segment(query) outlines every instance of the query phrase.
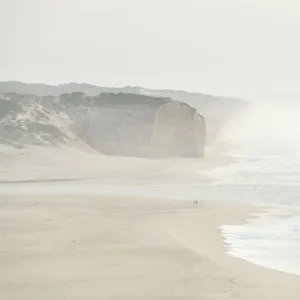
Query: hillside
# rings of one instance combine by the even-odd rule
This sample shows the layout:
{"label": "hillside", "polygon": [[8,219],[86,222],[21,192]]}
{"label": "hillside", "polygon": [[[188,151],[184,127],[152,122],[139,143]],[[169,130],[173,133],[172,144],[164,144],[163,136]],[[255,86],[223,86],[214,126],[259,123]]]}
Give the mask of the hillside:
{"label": "hillside", "polygon": [[151,97],[147,95],[102,93],[98,96],[89,96],[80,92],[68,94],[63,94],[58,97],[50,96],[22,95],[12,92],[0,94],[0,144],[17,148],[23,148],[29,145],[42,146],[55,146],[66,145],[75,146],[85,144],[89,147],[103,154],[112,155],[146,157],[166,157],[170,156],[199,157],[203,155],[205,131],[204,118],[198,114],[195,109],[186,104],[166,98]]}
{"label": "hillside", "polygon": [[26,95],[35,95],[44,97],[49,95],[57,97],[65,93],[83,93],[89,96],[96,96],[102,93],[112,93],[116,94],[121,93],[142,95],[146,95],[153,98],[172,98],[170,99],[186,103],[197,110],[206,120],[206,129],[207,133],[206,140],[206,144],[214,141],[221,127],[229,121],[242,109],[244,109],[249,104],[243,100],[235,98],[222,97],[205,94],[174,90],[154,90],[141,87],[103,87],[82,83],[68,83],[55,86],[37,83],[30,84],[13,81],[9,81],[5,82],[0,82],[0,93],[6,93],[13,92]]}

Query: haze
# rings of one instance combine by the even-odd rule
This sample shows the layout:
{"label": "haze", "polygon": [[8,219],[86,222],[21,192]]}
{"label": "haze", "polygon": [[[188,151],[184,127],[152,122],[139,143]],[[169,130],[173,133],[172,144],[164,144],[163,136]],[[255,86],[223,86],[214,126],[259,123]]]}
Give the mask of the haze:
{"label": "haze", "polygon": [[0,0],[0,299],[8,300],[113,300],[168,300],[172,299],[231,300],[300,300],[300,138],[299,133],[300,117],[300,1],[291,0]]}
{"label": "haze", "polygon": [[298,58],[300,47],[300,3],[295,0],[226,0],[184,0],[145,1],[135,0],[50,0],[0,0],[0,7],[0,59],[1,71],[0,80],[19,80],[29,82],[43,82],[51,84],[58,84],[71,81],[84,82],[106,86],[138,85],[155,88],[169,88],[190,90],[216,94],[252,97],[269,94],[299,93],[300,62]]}

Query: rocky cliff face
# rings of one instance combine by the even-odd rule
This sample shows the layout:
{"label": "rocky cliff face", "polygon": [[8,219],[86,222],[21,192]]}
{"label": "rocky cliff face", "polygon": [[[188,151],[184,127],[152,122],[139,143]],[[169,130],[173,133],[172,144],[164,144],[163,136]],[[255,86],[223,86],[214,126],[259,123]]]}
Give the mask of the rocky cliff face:
{"label": "rocky cliff face", "polygon": [[102,153],[110,155],[153,157],[167,157],[171,156],[186,157],[199,157],[203,155],[204,139],[204,119],[189,105],[166,98],[132,94],[125,94],[103,93],[97,96],[88,96],[80,92],[62,94],[58,97],[50,96],[43,96],[21,95],[12,92],[0,94],[0,143],[20,148],[29,145],[38,145],[42,146],[84,143]]}
{"label": "rocky cliff face", "polygon": [[64,93],[84,93],[90,96],[96,96],[102,93],[112,93],[116,94],[121,93],[141,95],[146,95],[150,97],[167,98],[186,103],[190,106],[196,109],[198,113],[204,117],[206,122],[206,144],[213,143],[215,139],[223,126],[227,124],[233,118],[242,110],[248,106],[247,102],[239,99],[213,96],[208,94],[194,93],[177,90],[156,90],[139,87],[122,87],[118,88],[108,87],[103,87],[82,83],[83,84],[72,83],[64,84],[56,86],[52,86],[44,84],[27,84],[20,82],[8,81],[10,82],[0,82],[0,93],[12,92],[16,92],[20,94],[32,94],[42,96],[52,95],[58,97]]}
{"label": "rocky cliff face", "polygon": [[199,157],[203,156],[204,143],[205,137],[205,123],[204,118],[188,105],[180,102],[170,102],[172,103],[167,103],[161,106],[156,113],[152,138],[152,147],[156,156],[174,156],[195,157]]}

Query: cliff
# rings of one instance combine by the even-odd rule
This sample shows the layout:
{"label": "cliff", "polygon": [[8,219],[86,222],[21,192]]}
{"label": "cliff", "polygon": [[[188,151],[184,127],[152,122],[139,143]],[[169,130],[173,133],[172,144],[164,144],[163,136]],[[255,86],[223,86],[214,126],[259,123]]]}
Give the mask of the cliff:
{"label": "cliff", "polygon": [[178,102],[171,102],[161,106],[156,113],[152,138],[152,147],[156,156],[173,156],[196,157],[200,157],[204,155],[205,126],[205,122],[203,117],[197,113],[195,109],[191,109],[191,107],[184,103]]}
{"label": "cliff", "polygon": [[222,97],[199,93],[194,93],[178,90],[166,90],[168,89],[158,90],[148,89],[141,87],[133,87],[129,86],[125,87],[102,87],[83,83],[79,84],[75,83],[70,83],[54,86],[43,84],[28,84],[20,82],[9,81],[7,82],[0,82],[0,93],[15,92],[21,94],[31,94],[41,96],[51,95],[57,97],[65,93],[83,93],[90,96],[96,96],[102,93],[111,93],[116,94],[120,93],[142,95],[146,95],[150,97],[165,98],[170,98],[176,101],[183,102],[196,109],[198,113],[204,117],[206,122],[206,143],[212,143],[215,139],[223,126],[227,124],[233,118],[242,110],[247,107],[248,103],[240,99],[226,97]]}
{"label": "cliff", "polygon": [[109,155],[150,157],[201,157],[204,152],[205,127],[203,117],[199,115],[195,109],[184,103],[167,98],[133,94],[117,93],[103,93],[97,96],[88,96],[81,92],[65,93],[58,97],[52,96],[22,95],[10,92],[0,94],[0,143],[18,148],[34,145],[44,146],[51,145],[68,145],[85,144],[102,153]]}

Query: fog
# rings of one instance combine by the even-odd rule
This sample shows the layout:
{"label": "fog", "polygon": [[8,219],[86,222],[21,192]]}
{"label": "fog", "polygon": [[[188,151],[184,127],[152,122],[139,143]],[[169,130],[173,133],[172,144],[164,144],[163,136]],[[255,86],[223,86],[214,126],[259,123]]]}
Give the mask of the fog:
{"label": "fog", "polygon": [[1,72],[0,80],[20,80],[30,82],[45,82],[51,84],[59,84],[72,81],[83,82],[106,86],[117,86],[136,85],[155,88],[168,88],[189,90],[213,94],[237,96],[257,95],[267,92],[299,92],[299,51],[300,5],[298,0],[185,0],[143,0],[48,0],[0,0],[0,36],[1,40],[0,57]]}
{"label": "fog", "polygon": [[218,139],[219,142],[225,142],[244,148],[262,148],[277,149],[277,151],[284,150],[300,149],[300,137],[299,133],[300,123],[300,105],[298,102],[285,100],[280,101],[267,101],[256,102],[256,101],[251,103],[248,109],[234,119],[221,130]]}
{"label": "fog", "polygon": [[[130,300],[211,299],[300,300],[300,275],[300,137],[298,132],[300,127],[300,0],[0,0],[0,88],[0,145],[0,300],[67,300],[115,299]],[[123,93],[115,94],[103,93],[91,85],[102,87],[126,87]],[[47,84],[33,86],[37,93],[16,81]],[[86,96],[75,83],[87,83],[80,86],[93,93]],[[187,102],[179,103],[163,98],[152,98],[151,88],[156,96]],[[242,101],[236,98],[249,100],[249,107]],[[51,84],[60,85],[55,92]],[[254,227],[249,219],[258,221]],[[184,91],[192,91],[200,94],[189,94]],[[147,96],[139,94],[146,90]]]}

